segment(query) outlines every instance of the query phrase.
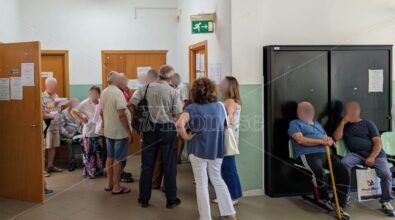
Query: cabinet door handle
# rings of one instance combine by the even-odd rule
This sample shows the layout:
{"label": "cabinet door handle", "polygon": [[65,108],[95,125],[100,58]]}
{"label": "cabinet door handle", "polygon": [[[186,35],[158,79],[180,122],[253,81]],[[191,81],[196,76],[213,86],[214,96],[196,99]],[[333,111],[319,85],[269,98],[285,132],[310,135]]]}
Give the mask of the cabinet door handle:
{"label": "cabinet door handle", "polygon": [[32,124],[31,127],[38,127],[38,125],[34,124]]}

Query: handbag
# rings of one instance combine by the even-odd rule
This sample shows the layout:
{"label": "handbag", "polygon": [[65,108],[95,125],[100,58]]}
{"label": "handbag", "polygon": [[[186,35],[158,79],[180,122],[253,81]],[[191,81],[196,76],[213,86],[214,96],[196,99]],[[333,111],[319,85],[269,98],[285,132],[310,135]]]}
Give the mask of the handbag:
{"label": "handbag", "polygon": [[357,179],[358,197],[359,202],[380,198],[382,193],[381,191],[380,180],[377,176],[375,170],[373,169],[367,168],[369,169],[357,169],[356,172]]}
{"label": "handbag", "polygon": [[221,103],[220,103],[224,111],[225,115],[226,129],[225,127],[224,134],[224,156],[230,156],[239,155],[240,153],[238,148],[238,144],[232,129],[229,127],[227,126],[229,125],[230,125],[227,115],[227,112],[225,106]]}
{"label": "handbag", "polygon": [[149,108],[147,99],[146,98],[147,93],[149,85],[148,83],[144,95],[142,99],[138,104],[135,109],[133,116],[132,122],[132,126],[138,133],[142,132],[146,132],[151,130],[152,125],[151,125]]}

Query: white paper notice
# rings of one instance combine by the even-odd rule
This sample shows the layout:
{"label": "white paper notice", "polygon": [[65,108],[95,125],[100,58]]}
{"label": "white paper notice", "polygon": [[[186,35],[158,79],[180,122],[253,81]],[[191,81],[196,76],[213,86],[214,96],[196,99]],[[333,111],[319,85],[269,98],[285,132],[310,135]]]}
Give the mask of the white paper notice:
{"label": "white paper notice", "polygon": [[9,78],[0,78],[0,101],[9,101],[10,99],[10,91],[9,82]]}
{"label": "white paper notice", "polygon": [[209,65],[208,78],[214,81],[217,85],[220,84],[221,80],[221,64],[217,63],[215,64],[211,64]]}
{"label": "white paper notice", "polygon": [[200,70],[204,72],[206,71],[205,68],[205,55],[204,54],[200,54]]}
{"label": "white paper notice", "polygon": [[144,75],[145,75],[149,72],[148,71],[152,69],[151,66],[146,66],[148,67],[137,67],[137,75],[138,77]]}
{"label": "white paper notice", "polygon": [[201,58],[200,54],[196,54],[196,58],[195,62],[197,63],[195,63],[196,67],[195,70],[198,71],[202,70],[201,69]]}
{"label": "white paper notice", "polygon": [[383,69],[378,69],[380,70],[369,70],[369,89],[368,87],[369,93],[376,92],[383,92],[384,78]]}
{"label": "white paper notice", "polygon": [[54,76],[53,72],[41,72],[41,77],[44,78],[53,78],[53,74]]}
{"label": "white paper notice", "polygon": [[202,78],[206,77],[205,76],[204,72],[197,72],[196,75],[196,79]]}
{"label": "white paper notice", "polygon": [[35,85],[34,78],[34,63],[22,63],[21,66],[21,71],[22,85],[25,86],[33,86]]}
{"label": "white paper notice", "polygon": [[23,92],[22,81],[21,77],[11,77],[10,80],[11,99],[12,100],[23,100]]}
{"label": "white paper notice", "polygon": [[68,104],[69,102],[70,101],[66,98],[55,98],[55,102],[57,102],[59,106],[63,106]]}
{"label": "white paper notice", "polygon": [[135,90],[141,87],[141,85],[139,81],[140,80],[134,79],[136,80],[128,80],[128,81],[127,85],[129,89],[131,89]]}

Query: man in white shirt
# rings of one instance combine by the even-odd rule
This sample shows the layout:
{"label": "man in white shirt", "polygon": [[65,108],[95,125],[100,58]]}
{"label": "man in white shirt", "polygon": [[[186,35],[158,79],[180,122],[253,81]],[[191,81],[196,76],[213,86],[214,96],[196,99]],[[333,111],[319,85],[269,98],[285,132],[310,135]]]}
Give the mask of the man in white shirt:
{"label": "man in white shirt", "polygon": [[120,77],[119,73],[115,72],[110,72],[107,77],[109,85],[102,93],[101,102],[102,111],[103,115],[104,133],[107,145],[107,159],[106,163],[107,177],[107,185],[105,189],[107,191],[112,191],[113,196],[114,195],[129,193],[131,189],[120,186],[120,177],[122,170],[122,166],[121,161],[127,160],[128,144],[132,142],[131,115],[127,107],[127,103],[121,90],[119,89]]}

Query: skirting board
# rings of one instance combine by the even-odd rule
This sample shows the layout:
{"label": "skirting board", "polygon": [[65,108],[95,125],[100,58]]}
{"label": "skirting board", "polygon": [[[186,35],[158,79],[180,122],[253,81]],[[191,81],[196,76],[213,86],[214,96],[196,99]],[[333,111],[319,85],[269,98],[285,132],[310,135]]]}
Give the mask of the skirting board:
{"label": "skirting board", "polygon": [[254,190],[248,190],[243,192],[243,196],[246,197],[258,196],[262,196],[266,194],[265,193],[264,189],[258,189]]}

